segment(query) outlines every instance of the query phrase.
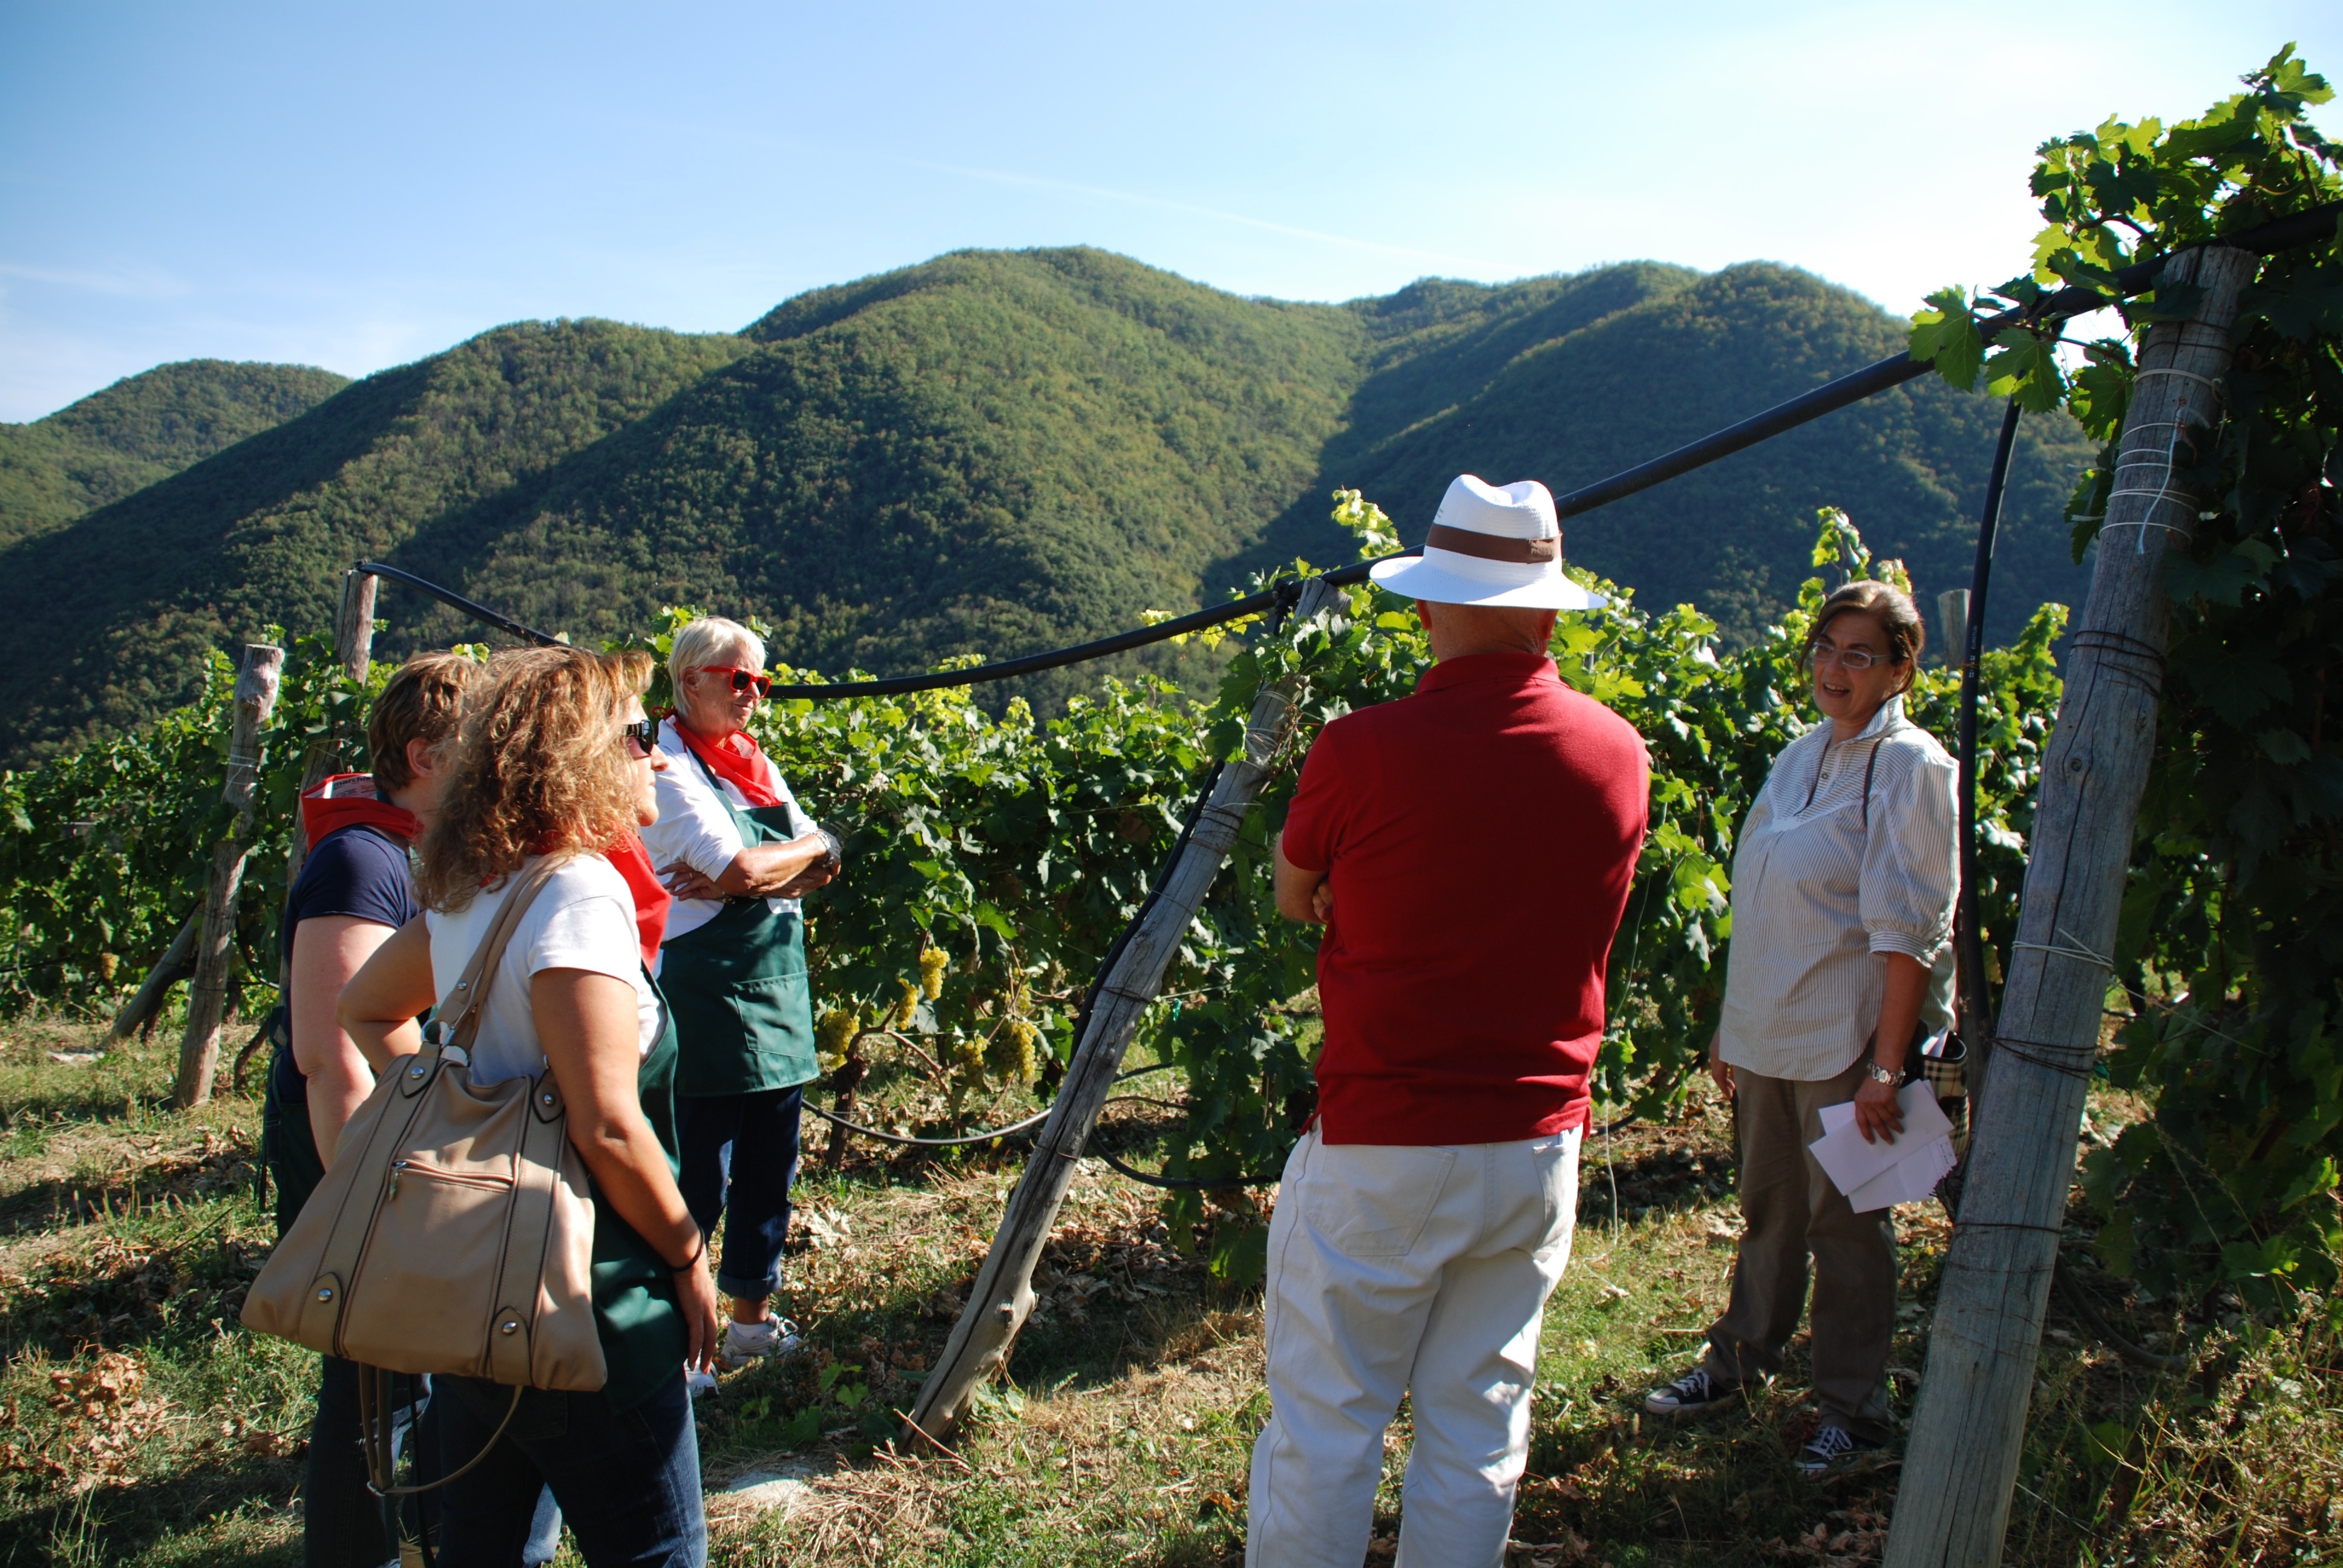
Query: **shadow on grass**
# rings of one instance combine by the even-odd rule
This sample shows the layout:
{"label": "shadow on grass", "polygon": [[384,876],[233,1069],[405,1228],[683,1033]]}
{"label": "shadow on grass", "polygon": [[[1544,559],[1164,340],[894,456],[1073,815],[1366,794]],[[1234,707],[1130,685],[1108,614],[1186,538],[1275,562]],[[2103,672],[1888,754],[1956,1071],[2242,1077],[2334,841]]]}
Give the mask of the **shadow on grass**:
{"label": "shadow on grass", "polygon": [[108,1168],[34,1181],[0,1200],[0,1239],[89,1223],[176,1213],[193,1205],[230,1198],[256,1208],[262,1198],[263,1177],[259,1152],[242,1138],[214,1139],[207,1135],[202,1147],[156,1155],[141,1165],[117,1161]]}
{"label": "shadow on grass", "polygon": [[[59,1550],[61,1543],[80,1540],[92,1547],[83,1561],[112,1563],[132,1560],[170,1536],[186,1537],[227,1513],[248,1509],[256,1503],[271,1508],[282,1507],[300,1486],[304,1462],[298,1453],[266,1456],[225,1447],[196,1457],[168,1474],[140,1478],[126,1485],[97,1487],[79,1496],[56,1488],[30,1497],[21,1493],[0,1502],[0,1563],[13,1566],[67,1560],[78,1554]],[[266,1553],[266,1557],[297,1560],[297,1534],[290,1553]],[[235,1552],[233,1560],[249,1563],[251,1555]]]}

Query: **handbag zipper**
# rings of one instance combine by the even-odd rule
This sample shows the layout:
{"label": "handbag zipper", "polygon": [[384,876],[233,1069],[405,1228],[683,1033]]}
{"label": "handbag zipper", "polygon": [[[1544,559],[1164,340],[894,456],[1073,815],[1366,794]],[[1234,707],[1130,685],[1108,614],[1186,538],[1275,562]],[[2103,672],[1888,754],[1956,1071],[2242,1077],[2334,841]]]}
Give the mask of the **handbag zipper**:
{"label": "handbag zipper", "polygon": [[508,1190],[514,1185],[510,1178],[451,1171],[403,1158],[391,1162],[388,1194],[391,1199],[397,1198],[401,1177],[407,1174],[457,1185],[492,1190]]}

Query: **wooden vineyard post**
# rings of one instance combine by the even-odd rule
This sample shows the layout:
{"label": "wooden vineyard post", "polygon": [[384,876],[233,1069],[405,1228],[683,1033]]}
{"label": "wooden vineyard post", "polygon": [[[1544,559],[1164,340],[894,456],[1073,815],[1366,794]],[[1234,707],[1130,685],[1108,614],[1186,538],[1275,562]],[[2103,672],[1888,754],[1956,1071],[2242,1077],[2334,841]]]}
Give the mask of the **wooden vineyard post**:
{"label": "wooden vineyard post", "polygon": [[[353,569],[345,574],[342,598],[336,622],[336,655],[354,692],[363,690],[370,667],[375,610],[379,578]],[[339,756],[344,726],[337,715],[325,734],[310,745],[300,789],[303,796],[329,776]],[[289,890],[299,874],[309,849],[305,824],[297,807],[291,828],[285,886]],[[353,709],[349,717],[361,717]]]}
{"label": "wooden vineyard post", "polygon": [[[1262,688],[1249,715],[1242,759],[1225,766],[1182,852],[1164,874],[1161,892],[1093,999],[1089,1023],[954,1330],[911,1411],[905,1443],[949,1436],[978,1384],[1005,1362],[1011,1343],[1035,1303],[1031,1282],[1083,1149],[1112,1088],[1128,1044],[1239,831],[1248,809],[1270,776],[1270,765],[1292,729],[1292,693],[1279,684]],[[1335,589],[1314,577],[1302,585],[1294,613],[1307,619],[1333,599]]]}
{"label": "wooden vineyard post", "polygon": [[1939,628],[1943,642],[1942,657],[1947,668],[1959,669],[1965,644],[1971,594],[1970,589],[1956,588],[1944,591],[1937,596]]}
{"label": "wooden vineyard post", "polygon": [[2089,1069],[2096,1054],[2127,862],[2156,739],[2169,610],[2161,570],[2167,551],[2189,543],[2201,501],[2182,482],[2191,445],[2205,443],[2220,421],[2218,384],[2230,366],[2238,298],[2258,267],[2252,253],[2220,246],[2182,254],[2166,266],[2164,283],[2191,283],[2205,290],[2192,319],[2153,326],[2143,343],[2087,608],[2068,647],[2064,699],[2044,769],[2016,935],[1912,1431],[1885,1555],[1886,1568],[1999,1568],[2043,1325],[2070,1189]]}
{"label": "wooden vineyard post", "polygon": [[196,948],[201,934],[203,911],[200,906],[186,920],[163,956],[152,967],[137,990],[109,1028],[108,1041],[125,1041],[148,1025],[158,1015],[170,987],[193,974]]}
{"label": "wooden vineyard post", "polygon": [[[336,626],[336,654],[354,697],[364,689],[370,666],[375,605],[379,578],[355,569],[346,572]],[[340,756],[348,719],[361,717],[353,707],[334,714],[325,731],[308,748],[299,791],[302,797],[330,776]],[[297,800],[288,835],[287,859],[283,885],[288,897],[311,849],[303,816]],[[241,1091],[249,1061],[275,1038],[272,1029],[257,1030],[237,1054],[230,1078],[236,1088]],[[290,1000],[289,962],[280,940],[277,983],[280,1000]]]}
{"label": "wooden vineyard post", "polygon": [[229,834],[216,846],[197,947],[175,1097],[176,1105],[186,1108],[208,1100],[216,1060],[230,966],[237,902],[252,824],[258,765],[258,737],[276,704],[284,655],[282,648],[248,643],[245,647],[235,689],[233,723],[223,799],[235,812]]}

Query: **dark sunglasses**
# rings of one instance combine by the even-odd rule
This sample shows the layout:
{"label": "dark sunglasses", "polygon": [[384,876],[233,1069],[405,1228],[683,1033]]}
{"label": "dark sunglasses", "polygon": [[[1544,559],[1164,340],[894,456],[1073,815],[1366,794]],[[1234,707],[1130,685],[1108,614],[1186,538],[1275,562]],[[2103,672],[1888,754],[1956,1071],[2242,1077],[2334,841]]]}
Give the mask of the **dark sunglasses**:
{"label": "dark sunglasses", "polygon": [[704,671],[729,675],[730,689],[737,693],[749,691],[752,687],[759,698],[768,697],[773,682],[769,676],[739,667],[706,666],[701,668]]}
{"label": "dark sunglasses", "polygon": [[648,719],[622,724],[620,740],[637,759],[647,759],[654,755],[658,739],[659,719]]}

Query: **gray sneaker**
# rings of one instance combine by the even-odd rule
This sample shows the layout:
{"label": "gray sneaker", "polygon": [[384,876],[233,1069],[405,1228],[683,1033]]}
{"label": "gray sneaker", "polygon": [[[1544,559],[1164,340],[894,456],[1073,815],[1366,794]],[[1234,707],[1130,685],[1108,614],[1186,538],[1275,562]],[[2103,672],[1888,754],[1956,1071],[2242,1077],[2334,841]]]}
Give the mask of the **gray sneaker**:
{"label": "gray sneaker", "polygon": [[1644,1402],[1644,1411],[1656,1416],[1676,1418],[1700,1414],[1720,1409],[1740,1398],[1740,1386],[1715,1380],[1704,1367],[1696,1367],[1666,1386],[1650,1391]]}
{"label": "gray sneaker", "polygon": [[786,1318],[769,1318],[757,1323],[729,1322],[717,1359],[728,1371],[736,1370],[758,1360],[783,1360],[793,1356],[804,1349],[804,1342],[795,1323]]}

